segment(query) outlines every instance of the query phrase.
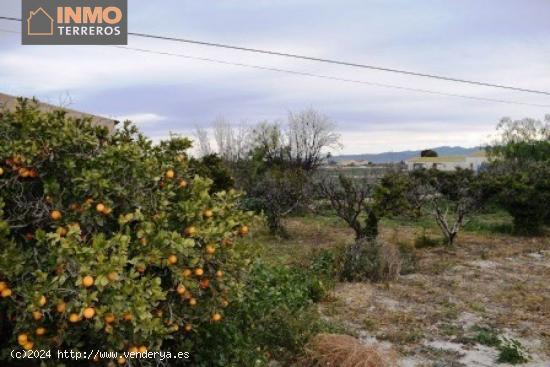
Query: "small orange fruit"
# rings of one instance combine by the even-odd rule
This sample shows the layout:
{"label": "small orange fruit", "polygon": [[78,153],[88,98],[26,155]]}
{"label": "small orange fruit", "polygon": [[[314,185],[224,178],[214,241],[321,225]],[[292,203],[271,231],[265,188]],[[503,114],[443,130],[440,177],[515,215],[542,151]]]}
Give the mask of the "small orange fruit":
{"label": "small orange fruit", "polygon": [[208,209],[203,212],[203,216],[206,218],[212,218],[214,214],[212,210]]}
{"label": "small orange fruit", "polygon": [[183,295],[184,295],[186,291],[186,287],[182,285],[178,285],[176,290],[178,294]]}
{"label": "small orange fruit", "polygon": [[197,300],[194,298],[190,298],[189,301],[190,306],[195,306],[197,304]]}
{"label": "small orange fruit", "polygon": [[139,353],[145,353],[147,352],[147,348],[144,346],[140,346],[138,350],[139,350]]}
{"label": "small orange fruit", "polygon": [[192,329],[193,328],[191,324],[186,324],[184,328],[184,329],[186,332],[190,332]]}
{"label": "small orange fruit", "polygon": [[28,335],[24,333],[22,333],[18,335],[17,339],[19,344],[22,345],[26,344],[28,341]]}
{"label": "small orange fruit", "polygon": [[30,342],[25,343],[22,347],[26,350],[32,350],[34,346],[34,343],[29,341]]}
{"label": "small orange fruit", "polygon": [[169,265],[173,265],[177,263],[178,259],[176,255],[172,255],[168,256],[168,257],[167,261]]}
{"label": "small orange fruit", "polygon": [[165,172],[165,178],[168,179],[173,179],[175,175],[175,172],[171,169],[170,169]]}
{"label": "small orange fruit", "polygon": [[216,250],[215,246],[214,246],[210,244],[206,246],[206,253],[209,254],[214,254]]}
{"label": "small orange fruit", "polygon": [[95,315],[95,309],[91,307],[88,307],[84,309],[83,314],[84,318],[89,319],[93,318]]}
{"label": "small orange fruit", "polygon": [[216,273],[216,277],[218,278],[222,278],[224,274],[224,272],[220,270],[219,269]]}
{"label": "small orange fruit", "polygon": [[178,184],[178,187],[181,188],[186,188],[188,185],[187,181],[183,179],[181,179]]}
{"label": "small orange fruit", "polygon": [[69,321],[72,323],[76,323],[80,321],[80,317],[79,315],[75,313],[71,313],[69,316]]}
{"label": "small orange fruit", "polygon": [[205,278],[200,281],[200,287],[204,289],[208,288],[209,286],[209,279]]}
{"label": "small orange fruit", "polygon": [[107,274],[107,278],[112,282],[114,282],[118,280],[119,278],[119,276],[117,272],[113,271]]}
{"label": "small orange fruit", "polygon": [[184,233],[186,236],[191,237],[195,235],[196,235],[197,231],[196,227],[192,226],[188,226],[190,227],[185,228]]}
{"label": "small orange fruit", "polygon": [[129,353],[138,353],[138,347],[134,346],[131,346],[128,350]]}
{"label": "small orange fruit", "polygon": [[6,282],[2,281],[0,281],[0,292],[7,288],[8,288],[8,286]]}
{"label": "small orange fruit", "polygon": [[124,365],[126,362],[126,358],[123,356],[119,356],[117,359],[117,363],[120,365]]}
{"label": "small orange fruit", "polygon": [[62,217],[62,215],[60,211],[58,210],[53,210],[50,214],[50,216],[52,220],[57,221],[61,219]]}
{"label": "small orange fruit", "polygon": [[47,298],[46,297],[42,295],[39,299],[38,303],[39,303],[40,306],[44,306],[47,302]]}
{"label": "small orange fruit", "polygon": [[104,319],[107,324],[110,324],[114,322],[115,320],[116,319],[114,314],[110,313],[109,313],[105,315]]}
{"label": "small orange fruit", "polygon": [[35,334],[38,336],[42,336],[46,333],[46,329],[42,327],[38,327],[35,331]]}
{"label": "small orange fruit", "polygon": [[58,313],[64,313],[66,309],[66,303],[62,301],[56,305],[56,309]]}
{"label": "small orange fruit", "polygon": [[94,283],[94,278],[92,276],[88,275],[82,279],[82,285],[87,288],[92,286]]}
{"label": "small orange fruit", "polygon": [[196,268],[194,272],[196,276],[202,276],[204,274],[204,270],[201,268]]}
{"label": "small orange fruit", "polygon": [[242,236],[246,236],[249,232],[249,227],[245,225],[244,225],[239,228],[239,234]]}
{"label": "small orange fruit", "polygon": [[38,320],[37,321],[42,319],[43,317],[43,313],[40,311],[33,311],[32,314],[34,320]]}
{"label": "small orange fruit", "polygon": [[129,312],[125,312],[123,316],[123,320],[128,321],[132,321],[133,319],[133,315]]}
{"label": "small orange fruit", "polygon": [[214,313],[212,316],[212,321],[217,322],[221,320],[222,318],[221,314],[217,313]]}
{"label": "small orange fruit", "polygon": [[181,273],[182,276],[184,277],[188,277],[192,275],[192,271],[189,269],[184,269]]}
{"label": "small orange fruit", "polygon": [[106,208],[104,204],[102,203],[98,203],[96,206],[96,211],[100,213],[103,213],[104,212]]}

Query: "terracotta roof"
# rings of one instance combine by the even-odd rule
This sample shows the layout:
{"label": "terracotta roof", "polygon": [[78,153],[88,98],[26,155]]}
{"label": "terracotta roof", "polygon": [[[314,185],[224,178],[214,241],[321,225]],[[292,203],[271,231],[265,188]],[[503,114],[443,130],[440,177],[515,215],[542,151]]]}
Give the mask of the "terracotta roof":
{"label": "terracotta roof", "polygon": [[[119,121],[104,117],[90,114],[66,108],[64,108],[41,102],[38,102],[38,107],[41,111],[45,111],[45,112],[62,109],[67,111],[67,116],[74,118],[81,118],[88,117],[92,119],[92,124],[100,125],[107,127],[111,132]],[[14,110],[18,104],[17,97],[5,94],[0,93],[0,108],[6,108],[9,110]]]}

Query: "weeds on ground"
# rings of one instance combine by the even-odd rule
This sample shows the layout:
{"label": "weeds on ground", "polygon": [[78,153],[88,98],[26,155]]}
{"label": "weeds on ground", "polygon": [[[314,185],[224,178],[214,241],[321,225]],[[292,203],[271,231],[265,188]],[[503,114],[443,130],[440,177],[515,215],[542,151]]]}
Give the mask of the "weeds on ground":
{"label": "weeds on ground", "polygon": [[502,336],[496,330],[486,327],[475,326],[473,329],[478,333],[471,339],[480,344],[496,348],[499,352],[497,359],[497,363],[519,364],[528,362],[531,358],[527,351],[519,341],[515,339]]}

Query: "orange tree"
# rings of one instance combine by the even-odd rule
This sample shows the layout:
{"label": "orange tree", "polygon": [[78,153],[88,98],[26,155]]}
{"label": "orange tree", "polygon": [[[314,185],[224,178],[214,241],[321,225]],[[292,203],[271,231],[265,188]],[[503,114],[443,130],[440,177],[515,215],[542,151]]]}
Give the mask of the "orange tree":
{"label": "orange tree", "polygon": [[174,138],[154,145],[129,124],[111,134],[104,128],[91,125],[89,121],[69,118],[61,111],[45,113],[38,111],[34,102],[22,99],[17,110],[0,114],[0,314],[0,360],[9,359],[9,351],[15,348],[123,351],[174,349],[192,351],[202,330],[224,322],[224,310],[240,292],[239,280],[240,260],[232,246],[237,238],[247,234],[250,215],[237,209],[238,194],[232,190],[209,194],[211,180],[196,175],[189,167],[185,152],[190,146],[188,139]]}

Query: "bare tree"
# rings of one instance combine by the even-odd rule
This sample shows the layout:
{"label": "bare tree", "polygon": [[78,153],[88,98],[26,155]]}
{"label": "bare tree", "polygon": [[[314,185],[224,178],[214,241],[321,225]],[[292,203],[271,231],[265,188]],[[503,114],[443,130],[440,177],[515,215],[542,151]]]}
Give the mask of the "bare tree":
{"label": "bare tree", "polygon": [[427,213],[433,216],[444,235],[449,246],[452,246],[456,237],[461,229],[470,220],[470,215],[480,209],[483,203],[482,196],[482,191],[476,180],[474,173],[470,170],[458,170],[451,172],[446,172],[434,170],[413,172],[411,176],[413,183],[411,187],[415,190],[409,194],[409,198],[414,202],[415,207],[423,208]]}
{"label": "bare tree", "polygon": [[210,139],[208,133],[209,132],[205,129],[200,127],[196,127],[195,134],[197,146],[198,154],[201,157],[207,156],[213,153],[210,143]]}
{"label": "bare tree", "polygon": [[288,118],[287,135],[290,158],[307,171],[317,168],[324,161],[323,153],[323,149],[340,147],[340,135],[335,132],[335,124],[325,115],[313,109],[309,109],[296,113],[290,113]]}
{"label": "bare tree", "polygon": [[337,180],[329,176],[321,178],[317,186],[319,192],[322,197],[330,201],[331,206],[335,211],[337,216],[344,220],[355,232],[356,240],[360,240],[366,238],[376,238],[378,234],[378,215],[376,206],[374,202],[374,196],[375,186],[368,182],[366,178],[360,179],[354,179],[340,174]]}

